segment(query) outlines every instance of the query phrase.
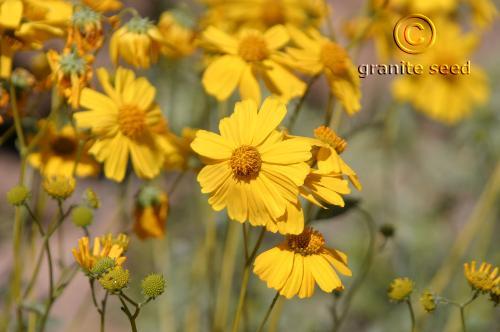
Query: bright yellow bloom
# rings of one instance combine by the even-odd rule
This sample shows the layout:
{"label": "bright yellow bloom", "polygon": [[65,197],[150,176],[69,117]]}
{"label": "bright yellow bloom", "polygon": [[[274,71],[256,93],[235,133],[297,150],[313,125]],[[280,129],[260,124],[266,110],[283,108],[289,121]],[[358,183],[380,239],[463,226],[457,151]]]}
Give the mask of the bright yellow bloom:
{"label": "bright yellow bloom", "polygon": [[[272,223],[285,222],[279,232],[299,234],[303,228],[303,219],[301,211],[286,212],[290,209],[298,209],[298,187],[302,185],[310,167],[305,163],[311,157],[309,144],[297,139],[283,139],[283,134],[275,130],[286,115],[286,107],[275,98],[266,98],[258,113],[256,103],[251,99],[236,104],[234,113],[230,117],[222,119],[219,125],[220,135],[199,129],[191,146],[193,150],[204,158],[207,165],[200,172],[198,177],[203,193],[210,194],[209,203],[215,211],[219,211],[227,207],[229,218],[241,222],[248,220],[253,226],[268,225],[269,230],[276,231],[276,226]],[[296,216],[296,218],[285,217],[285,213]]]}
{"label": "bright yellow bloom", "polygon": [[361,96],[359,75],[356,68],[350,59],[347,53],[341,46],[322,35],[316,29],[310,29],[307,34],[303,32],[295,27],[290,25],[288,28],[292,41],[300,48],[287,48],[287,52],[292,56],[294,67],[310,75],[324,74],[329,85],[331,93],[340,101],[345,111],[350,115],[359,111],[361,107],[360,102]]}
{"label": "bright yellow bloom", "polygon": [[169,58],[180,58],[191,55],[195,50],[195,46],[194,42],[195,38],[195,34],[193,30],[187,28],[178,23],[173,14],[167,11],[162,14],[158,23],[158,29],[163,37],[165,44],[161,51]]}
{"label": "bright yellow bloom", "polygon": [[276,289],[279,293],[287,298],[291,298],[296,295],[300,298],[307,298],[313,295],[316,282],[324,292],[331,292],[335,290],[342,290],[344,287],[336,271],[349,277],[353,274],[347,265],[347,255],[337,250],[325,247],[325,241],[322,234],[308,227],[300,235],[288,235],[285,242],[259,255],[254,262],[254,272],[262,280],[266,282],[268,287]]}
{"label": "bright yellow bloom", "polygon": [[[109,237],[96,237],[94,240],[92,250],[90,248],[89,237],[83,237],[78,240],[78,247],[72,249],[73,256],[78,264],[86,271],[90,271],[98,259],[105,257],[109,257],[114,259],[116,265],[122,265],[126,258],[123,254],[127,248],[118,243],[114,243],[107,238]],[[120,237],[126,236],[120,233]]]}
{"label": "bright yellow bloom", "polygon": [[387,292],[390,299],[396,301],[403,301],[407,299],[412,292],[414,288],[414,284],[412,280],[408,278],[395,278],[391,283]]}
{"label": "bright yellow bloom", "polygon": [[500,284],[500,276],[498,275],[499,269],[498,267],[494,267],[490,264],[485,262],[481,263],[479,269],[476,269],[476,261],[472,261],[471,263],[464,263],[464,274],[469,283],[473,288],[482,292],[489,292]]}
{"label": "bright yellow bloom", "polygon": [[135,206],[134,213],[135,218],[134,231],[140,239],[153,238],[162,238],[165,234],[165,226],[167,219],[169,205],[167,193],[161,191],[154,187],[145,187],[139,192]]}
{"label": "bright yellow bloom", "polygon": [[214,96],[219,100],[227,100],[238,86],[241,99],[252,99],[260,104],[261,99],[261,92],[259,84],[259,79],[263,80],[270,92],[278,96],[285,102],[304,93],[306,85],[287,69],[278,62],[281,52],[279,51],[290,39],[284,26],[277,25],[263,33],[256,30],[244,30],[237,36],[231,36],[214,27],[210,27],[202,33],[207,48],[213,48],[222,54],[215,56],[204,72],[202,82],[205,89],[209,94]]}
{"label": "bright yellow bloom", "polygon": [[[39,169],[44,176],[60,175],[71,176],[77,159],[79,146],[79,141],[87,139],[81,134],[77,134],[73,126],[67,124],[58,130],[53,122],[46,120],[40,120],[38,124],[39,129],[42,133],[37,143],[38,151],[28,154],[28,161],[32,167]],[[81,149],[76,170],[75,175],[82,177],[97,175],[100,169],[99,164],[87,153],[90,147],[90,143],[85,143]]]}
{"label": "bright yellow bloom", "polygon": [[90,128],[96,140],[89,151],[100,162],[104,162],[104,170],[106,177],[119,182],[124,178],[130,156],[135,173],[141,178],[151,179],[158,175],[165,159],[165,152],[169,143],[166,138],[155,131],[155,127],[164,121],[160,108],[154,101],[156,90],[145,78],[136,78],[132,70],[117,68],[113,86],[111,83],[109,73],[101,67],[97,72],[99,80],[106,95],[91,89],[86,88],[81,92],[81,106],[90,110],[76,113],[74,117],[79,128]]}
{"label": "bright yellow bloom", "polygon": [[52,71],[52,80],[57,87],[60,94],[68,99],[68,103],[75,109],[79,107],[81,90],[88,84],[92,77],[92,65],[94,58],[92,55],[87,54],[85,55],[74,49],[65,48],[61,54],[59,54],[53,50],[49,50],[47,54],[47,58]]}
{"label": "bright yellow bloom", "polygon": [[[486,75],[480,67],[473,63],[469,69],[463,67],[470,60],[470,56],[478,40],[478,35],[471,34],[465,35],[461,34],[459,27],[450,22],[439,22],[435,22],[440,37],[436,42],[434,46],[421,55],[410,57],[411,62],[422,64],[426,71],[421,75],[405,75],[394,81],[393,88],[394,95],[397,100],[409,102],[419,111],[424,113],[435,120],[448,124],[453,124],[461,120],[470,114],[476,106],[484,104],[487,100],[489,95],[489,89]],[[467,73],[455,75],[450,73],[444,74],[436,73],[431,75],[428,70],[430,65],[457,64]]]}
{"label": "bright yellow bloom", "polygon": [[83,3],[96,11],[101,12],[115,11],[123,7],[123,5],[121,1],[117,0],[82,0]]}
{"label": "bright yellow bloom", "polygon": [[146,18],[134,17],[122,27],[113,33],[110,43],[110,55],[112,62],[116,65],[120,57],[124,59],[128,63],[139,68],[149,68],[151,64],[156,62],[161,49],[164,45],[163,37],[157,27]]}

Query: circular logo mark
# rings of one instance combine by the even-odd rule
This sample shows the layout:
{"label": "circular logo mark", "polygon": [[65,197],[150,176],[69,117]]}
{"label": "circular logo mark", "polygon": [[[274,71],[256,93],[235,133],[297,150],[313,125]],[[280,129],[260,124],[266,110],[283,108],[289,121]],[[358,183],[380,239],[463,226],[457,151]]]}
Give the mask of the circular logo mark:
{"label": "circular logo mark", "polygon": [[393,31],[393,36],[397,45],[403,52],[411,54],[417,54],[422,53],[435,43],[436,34],[436,30],[432,21],[426,16],[419,14],[412,14],[400,19],[396,24]]}

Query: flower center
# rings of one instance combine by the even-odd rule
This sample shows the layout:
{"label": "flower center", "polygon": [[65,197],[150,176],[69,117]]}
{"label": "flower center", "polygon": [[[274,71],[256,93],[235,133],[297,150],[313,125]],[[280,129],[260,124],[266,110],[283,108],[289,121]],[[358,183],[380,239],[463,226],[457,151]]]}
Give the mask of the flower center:
{"label": "flower center", "polygon": [[238,52],[241,57],[246,61],[251,62],[261,61],[267,58],[269,52],[265,41],[263,37],[255,34],[250,35],[246,36],[240,41],[239,46]]}
{"label": "flower center", "polygon": [[57,155],[62,156],[69,156],[73,154],[76,150],[77,148],[77,144],[73,138],[63,136],[59,136],[52,141],[50,146],[51,146],[52,151]]}
{"label": "flower center", "polygon": [[289,248],[295,252],[305,256],[310,255],[317,254],[322,251],[324,247],[325,241],[321,233],[315,230],[310,227],[306,227],[302,234],[296,235],[287,235],[287,244]]}
{"label": "flower center", "polygon": [[138,108],[134,105],[123,105],[119,112],[118,121],[119,127],[122,133],[126,136],[130,138],[135,139],[142,135],[146,128],[146,115],[144,111]]}
{"label": "flower center", "polygon": [[329,145],[339,153],[339,154],[343,152],[347,146],[347,142],[336,134],[335,132],[328,127],[324,126],[320,126],[314,130],[314,134],[316,138]]}
{"label": "flower center", "polygon": [[347,67],[347,62],[348,56],[346,52],[342,47],[335,43],[331,42],[326,42],[322,47],[320,54],[320,59],[324,66],[330,70],[335,75],[342,75],[345,71]]}
{"label": "flower center", "polygon": [[280,0],[269,0],[264,2],[262,8],[262,19],[266,26],[272,26],[285,23],[284,6]]}
{"label": "flower center", "polygon": [[262,160],[260,154],[256,148],[252,146],[244,145],[234,150],[229,163],[235,177],[240,180],[249,180],[254,178],[258,175],[261,168]]}

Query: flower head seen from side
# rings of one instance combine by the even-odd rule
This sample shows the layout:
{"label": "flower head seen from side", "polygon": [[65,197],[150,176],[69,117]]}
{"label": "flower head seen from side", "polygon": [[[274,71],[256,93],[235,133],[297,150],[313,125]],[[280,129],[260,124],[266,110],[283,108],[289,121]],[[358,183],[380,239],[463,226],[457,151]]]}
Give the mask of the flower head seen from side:
{"label": "flower head seen from side", "polygon": [[473,289],[477,290],[481,292],[486,293],[492,291],[496,287],[500,286],[500,282],[499,267],[494,267],[490,264],[485,262],[481,263],[479,269],[476,268],[476,261],[472,261],[471,263],[464,263],[464,274],[467,280]]}
{"label": "flower head seen from side", "polygon": [[161,49],[164,45],[163,37],[157,27],[147,18],[135,17],[113,33],[110,43],[110,56],[113,63],[117,65],[120,57],[126,62],[138,68],[149,68],[151,64],[156,62]]}
{"label": "flower head seen from side", "polygon": [[176,19],[172,13],[167,11],[167,12],[162,13],[157,26],[159,31],[163,37],[165,43],[161,51],[165,55],[170,58],[177,59],[191,55],[195,50],[195,32],[192,30],[180,24]]}
{"label": "flower head seen from side", "polygon": [[326,77],[331,93],[339,100],[347,114],[352,115],[358,112],[361,108],[360,101],[361,97],[360,84],[360,79],[357,71],[348,54],[340,45],[321,35],[319,31],[311,29],[306,33],[293,26],[289,25],[288,30],[292,40],[297,47],[291,47],[287,48],[287,52],[291,57],[294,67],[312,76],[322,74]]}
{"label": "flower head seen from side", "polygon": [[403,301],[408,299],[414,288],[414,283],[411,279],[407,278],[395,278],[391,283],[389,287],[387,293],[390,300],[397,301]]}
{"label": "flower head seen from side", "polygon": [[204,46],[209,50],[217,53],[204,72],[202,82],[205,90],[219,100],[227,100],[237,87],[242,100],[253,99],[256,103],[260,103],[262,95],[260,87],[259,80],[263,80],[270,92],[279,97],[285,102],[304,93],[306,85],[279,62],[280,49],[289,41],[288,33],[282,25],[277,25],[262,33],[258,30],[244,29],[237,35],[230,35],[212,26],[207,28],[203,33]]}
{"label": "flower head seen from side", "polygon": [[[108,257],[112,258],[117,266],[121,266],[126,259],[123,255],[128,248],[116,240],[115,242],[111,236],[111,242],[109,237],[97,237],[94,239],[92,249],[90,246],[90,241],[88,237],[83,237],[78,240],[78,247],[73,248],[72,252],[76,262],[77,262],[84,271],[89,272],[98,260],[104,257]],[[120,235],[117,239],[124,236]]]}
{"label": "flower head seen from side", "polygon": [[100,162],[104,162],[104,172],[106,177],[119,182],[123,180],[127,167],[129,155],[135,172],[140,178],[150,179],[158,175],[165,159],[164,149],[166,137],[156,132],[155,127],[164,120],[160,108],[154,101],[156,90],[144,77],[136,78],[133,71],[119,67],[116,72],[113,85],[111,83],[109,73],[103,67],[97,71],[100,82],[106,95],[86,87],[82,92],[81,101],[82,107],[89,110],[73,114],[77,125],[80,129],[90,129],[92,135],[95,140],[89,151]]}
{"label": "flower head seen from side", "polygon": [[76,132],[73,126],[67,124],[58,130],[55,124],[48,120],[40,120],[38,124],[39,130],[43,133],[37,143],[38,151],[28,154],[28,162],[46,176],[50,176],[60,174],[67,176],[72,176],[76,163],[75,175],[81,177],[94,176],[99,173],[100,167],[93,157],[88,153],[90,146],[88,142],[83,144],[79,151],[79,143],[87,138],[85,136]]}
{"label": "flower head seen from side", "polygon": [[[234,113],[230,117],[222,119],[219,125],[220,135],[202,130],[197,131],[195,140],[191,144],[192,149],[201,156],[207,165],[197,175],[203,192],[210,195],[208,202],[216,212],[226,208],[230,219],[242,222],[248,220],[253,226],[264,226],[270,223],[275,223],[287,213],[287,209],[297,209],[299,188],[310,170],[306,162],[311,157],[309,145],[297,139],[283,140],[283,134],[275,130],[286,115],[286,108],[278,99],[270,97],[266,99],[258,112],[256,103],[251,99],[236,104]],[[300,225],[300,213],[296,211],[296,217],[286,220],[287,227],[280,228],[282,233],[289,233],[293,228],[293,233],[301,233],[303,226],[303,217]]]}
{"label": "flower head seen from side", "polygon": [[347,255],[337,250],[326,247],[323,235],[317,231],[307,226],[300,235],[288,235],[285,242],[259,255],[254,262],[254,273],[262,280],[266,282],[268,287],[276,289],[279,293],[287,298],[291,298],[296,295],[300,298],[307,298],[313,295],[316,283],[324,292],[331,292],[335,290],[342,290],[344,287],[337,273],[350,277],[352,273],[347,264]]}
{"label": "flower head seen from side", "polygon": [[97,50],[102,46],[104,39],[104,32],[102,23],[103,17],[101,14],[89,8],[89,7],[82,6],[76,8],[71,19],[71,23],[68,29],[68,36],[66,44],[69,47],[74,44],[81,52],[91,52]]}
{"label": "flower head seen from side", "polygon": [[155,187],[148,186],[141,189],[138,193],[134,210],[135,220],[134,231],[140,239],[152,238],[162,238],[165,234],[165,226],[167,219],[169,204],[167,194]]}

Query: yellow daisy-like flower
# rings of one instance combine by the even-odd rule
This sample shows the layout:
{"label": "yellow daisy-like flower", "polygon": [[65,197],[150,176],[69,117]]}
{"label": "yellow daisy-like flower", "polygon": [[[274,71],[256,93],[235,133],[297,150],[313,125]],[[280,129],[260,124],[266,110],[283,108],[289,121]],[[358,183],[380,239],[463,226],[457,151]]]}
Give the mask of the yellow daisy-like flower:
{"label": "yellow daisy-like flower", "polygon": [[[126,257],[122,254],[128,249],[119,243],[113,243],[113,241],[109,241],[109,236],[105,237],[96,237],[94,240],[92,250],[90,247],[90,242],[88,237],[83,237],[78,240],[78,247],[71,249],[76,262],[86,271],[90,271],[98,259],[105,257],[109,257],[115,260],[115,265],[121,266],[126,259]],[[127,235],[119,234],[122,238]]]}
{"label": "yellow daisy-like flower", "polygon": [[[420,75],[404,75],[393,82],[393,94],[397,100],[411,103],[415,109],[438,121],[448,124],[455,124],[469,115],[476,106],[484,104],[489,96],[489,89],[486,75],[480,67],[474,64],[472,68],[467,67],[467,63],[474,48],[478,41],[479,36],[473,34],[463,35],[455,23],[436,21],[436,28],[441,36],[432,47],[420,56],[412,56],[411,62],[423,64],[426,71]],[[448,73],[443,75],[438,72],[429,73],[428,67],[438,65],[448,65]],[[451,65],[458,66],[459,74],[452,74],[450,70]],[[439,70],[435,66],[435,71]]]}
{"label": "yellow daisy-like flower", "polygon": [[110,55],[112,62],[116,65],[120,57],[124,59],[128,63],[139,68],[149,68],[151,64],[156,62],[161,49],[164,45],[163,37],[157,27],[147,18],[133,17],[130,21],[113,33],[110,43]]}
{"label": "yellow daisy-like flower", "polygon": [[122,68],[117,69],[113,85],[111,84],[109,74],[105,69],[101,68],[97,71],[99,80],[106,95],[86,87],[82,92],[80,104],[89,111],[75,113],[74,117],[78,128],[90,128],[96,140],[89,151],[100,162],[104,162],[104,170],[106,177],[119,182],[124,178],[130,155],[134,172],[141,178],[151,179],[158,175],[165,159],[165,153],[168,143],[166,137],[156,132],[154,128],[164,120],[160,108],[154,101],[156,90],[145,78],[136,78],[133,71]]}
{"label": "yellow daisy-like flower", "polygon": [[183,26],[178,23],[173,14],[167,11],[162,14],[158,23],[158,29],[163,37],[165,44],[161,51],[165,55],[170,58],[182,58],[191,55],[195,50],[195,35],[194,31]]}
{"label": "yellow daisy-like flower", "polygon": [[[309,166],[305,163],[311,157],[309,145],[298,139],[283,139],[283,134],[275,130],[286,115],[286,107],[275,98],[266,98],[258,113],[256,103],[251,99],[236,104],[234,113],[230,117],[222,119],[219,125],[220,135],[199,129],[191,146],[195,152],[202,156],[207,164],[199,173],[198,180],[202,188],[202,192],[210,194],[209,203],[215,211],[219,211],[227,207],[229,217],[242,223],[247,220],[254,226],[267,225],[276,231],[272,224],[284,217],[285,213],[299,217],[301,212],[287,212],[290,208],[297,210],[299,188],[309,172]],[[303,216],[301,225],[298,218],[285,218],[285,227],[280,228],[282,233],[300,233],[303,228]]]}
{"label": "yellow daisy-like flower", "polygon": [[270,91],[281,98],[285,102],[304,93],[306,85],[279,62],[281,52],[279,51],[289,40],[289,36],[285,28],[281,25],[277,25],[263,33],[256,30],[245,29],[237,36],[232,36],[212,26],[202,33],[206,48],[212,48],[222,54],[215,56],[213,61],[208,66],[203,75],[202,82],[205,89],[209,94],[214,96],[219,100],[227,100],[235,89],[239,88],[241,99],[252,99],[260,104],[261,99],[261,91],[258,79],[262,79]]}
{"label": "yellow daisy-like flower", "polygon": [[387,292],[388,296],[391,300],[398,301],[402,301],[407,299],[412,292],[414,288],[414,283],[411,279],[407,278],[395,278],[391,283]]}
{"label": "yellow daisy-like flower", "polygon": [[134,231],[140,239],[153,238],[162,238],[165,234],[165,226],[167,219],[169,204],[167,193],[161,191],[154,187],[145,187],[139,192],[135,206],[134,212],[135,218]]}
{"label": "yellow daisy-like flower", "polygon": [[[77,159],[79,146],[79,141],[86,139],[83,135],[76,133],[74,127],[70,125],[63,126],[59,131],[55,124],[47,120],[40,120],[38,124],[39,130],[43,133],[36,145],[40,149],[36,152],[28,154],[28,161],[32,167],[39,169],[42,174],[46,176],[59,175],[71,176]],[[91,144],[85,143],[81,149],[75,175],[82,177],[97,175],[100,169],[99,165],[88,152]]]}
{"label": "yellow daisy-like flower", "polygon": [[481,263],[479,269],[476,269],[476,261],[472,261],[471,263],[464,263],[464,274],[469,283],[473,288],[482,292],[489,292],[500,284],[500,276],[498,275],[499,269],[498,267],[493,268],[491,264],[485,262]]}
{"label": "yellow daisy-like flower", "polygon": [[96,11],[101,12],[115,11],[123,7],[123,5],[121,1],[117,0],[82,0],[83,3]]}
{"label": "yellow daisy-like flower", "polygon": [[259,255],[254,262],[254,273],[262,280],[266,282],[268,287],[276,289],[279,293],[287,298],[291,298],[296,295],[300,298],[307,298],[313,295],[316,282],[324,292],[331,292],[335,290],[342,290],[344,287],[337,273],[338,272],[349,277],[353,274],[347,265],[347,255],[337,250],[325,247],[325,241],[321,233],[308,227],[300,235],[288,235],[285,242]]}
{"label": "yellow daisy-like flower", "polygon": [[290,25],[288,28],[292,41],[300,48],[291,47],[287,49],[287,53],[291,55],[294,67],[310,75],[324,74],[329,85],[331,93],[340,101],[347,114],[352,115],[359,111],[361,107],[360,102],[361,96],[359,76],[357,70],[346,51],[338,44],[323,36],[316,29],[310,29],[307,34],[295,27]]}

